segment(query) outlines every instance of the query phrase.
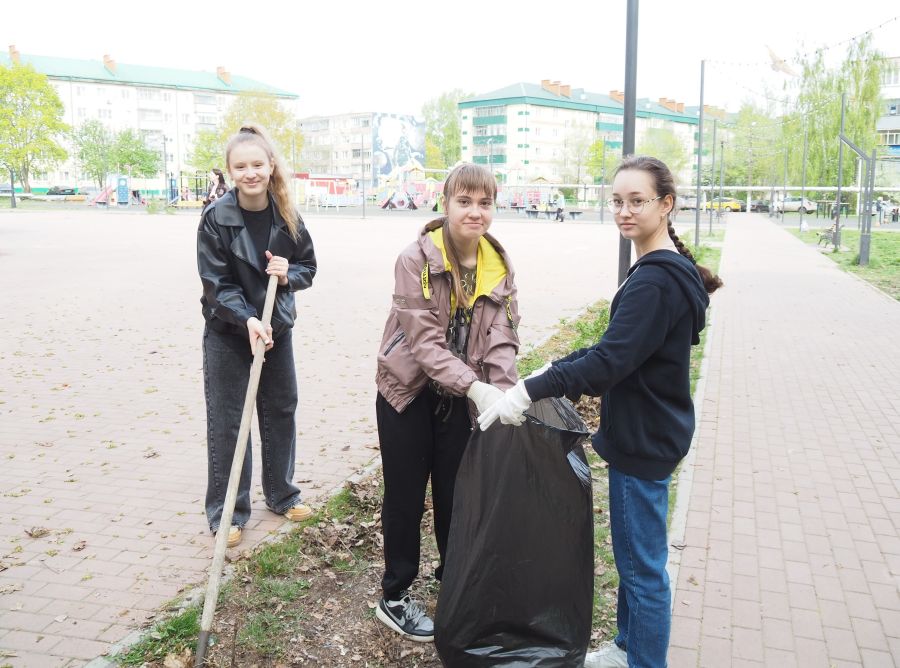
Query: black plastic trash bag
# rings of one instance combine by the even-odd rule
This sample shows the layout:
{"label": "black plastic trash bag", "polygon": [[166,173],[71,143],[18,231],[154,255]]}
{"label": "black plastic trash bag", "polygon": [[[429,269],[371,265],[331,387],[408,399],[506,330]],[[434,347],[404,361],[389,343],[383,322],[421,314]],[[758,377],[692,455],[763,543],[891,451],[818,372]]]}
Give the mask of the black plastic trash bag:
{"label": "black plastic trash bag", "polygon": [[528,422],[518,428],[495,423],[487,432],[473,431],[457,475],[447,555],[437,609],[435,644],[443,664],[451,668],[515,667],[556,668],[582,666],[590,637],[593,594],[593,523],[590,473],[582,444],[589,432],[571,403],[564,399],[541,399],[528,412]]}

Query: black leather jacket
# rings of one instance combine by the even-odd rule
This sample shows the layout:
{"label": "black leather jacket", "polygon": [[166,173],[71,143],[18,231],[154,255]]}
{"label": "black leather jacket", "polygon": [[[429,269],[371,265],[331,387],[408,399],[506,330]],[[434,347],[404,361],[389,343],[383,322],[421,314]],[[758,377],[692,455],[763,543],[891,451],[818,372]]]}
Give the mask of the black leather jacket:
{"label": "black leather jacket", "polygon": [[[203,316],[210,327],[218,331],[248,338],[246,322],[251,317],[262,317],[268,278],[265,264],[255,258],[259,256],[246,229],[238,203],[236,190],[231,190],[206,208],[202,215],[197,238],[197,262],[203,289],[201,300]],[[311,286],[317,267],[313,244],[302,218],[298,215],[298,239],[293,239],[270,196],[274,222],[270,232],[268,248],[271,254],[289,259],[288,285],[278,287],[272,319],[273,335],[275,339],[292,327],[296,317],[294,292]]]}

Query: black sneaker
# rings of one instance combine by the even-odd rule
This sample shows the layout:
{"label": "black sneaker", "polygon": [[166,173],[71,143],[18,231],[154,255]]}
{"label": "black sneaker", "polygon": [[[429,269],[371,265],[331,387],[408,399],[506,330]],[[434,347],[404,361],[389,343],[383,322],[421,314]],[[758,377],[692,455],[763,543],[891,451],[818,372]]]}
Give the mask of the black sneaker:
{"label": "black sneaker", "polygon": [[412,600],[407,592],[401,592],[400,600],[387,600],[382,597],[376,610],[376,617],[387,626],[402,636],[418,642],[434,642],[434,627],[432,619],[426,615],[424,606],[418,601]]}

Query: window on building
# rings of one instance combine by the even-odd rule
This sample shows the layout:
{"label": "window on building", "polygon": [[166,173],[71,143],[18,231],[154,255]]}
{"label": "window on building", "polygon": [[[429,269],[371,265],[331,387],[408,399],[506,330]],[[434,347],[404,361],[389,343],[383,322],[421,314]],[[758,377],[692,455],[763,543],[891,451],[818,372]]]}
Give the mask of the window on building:
{"label": "window on building", "polygon": [[150,88],[137,88],[137,96],[139,100],[150,100],[158,98],[158,91],[154,89]]}
{"label": "window on building", "polygon": [[214,95],[210,94],[198,93],[194,93],[194,101],[196,105],[209,105],[214,106],[216,103]]}
{"label": "window on building", "polygon": [[475,117],[502,116],[506,114],[506,106],[489,106],[487,107],[480,107],[475,109]]}

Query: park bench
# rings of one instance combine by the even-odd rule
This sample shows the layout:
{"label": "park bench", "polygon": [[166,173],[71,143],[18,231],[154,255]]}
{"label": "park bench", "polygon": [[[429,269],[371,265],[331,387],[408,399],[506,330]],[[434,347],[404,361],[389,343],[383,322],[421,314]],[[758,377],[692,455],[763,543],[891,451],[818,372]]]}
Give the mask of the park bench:
{"label": "park bench", "polygon": [[583,211],[577,210],[569,210],[568,212],[570,219],[575,220],[579,217],[578,216],[582,215]]}
{"label": "park bench", "polygon": [[536,209],[526,209],[525,211],[528,218],[537,218],[539,213],[541,212]]}

